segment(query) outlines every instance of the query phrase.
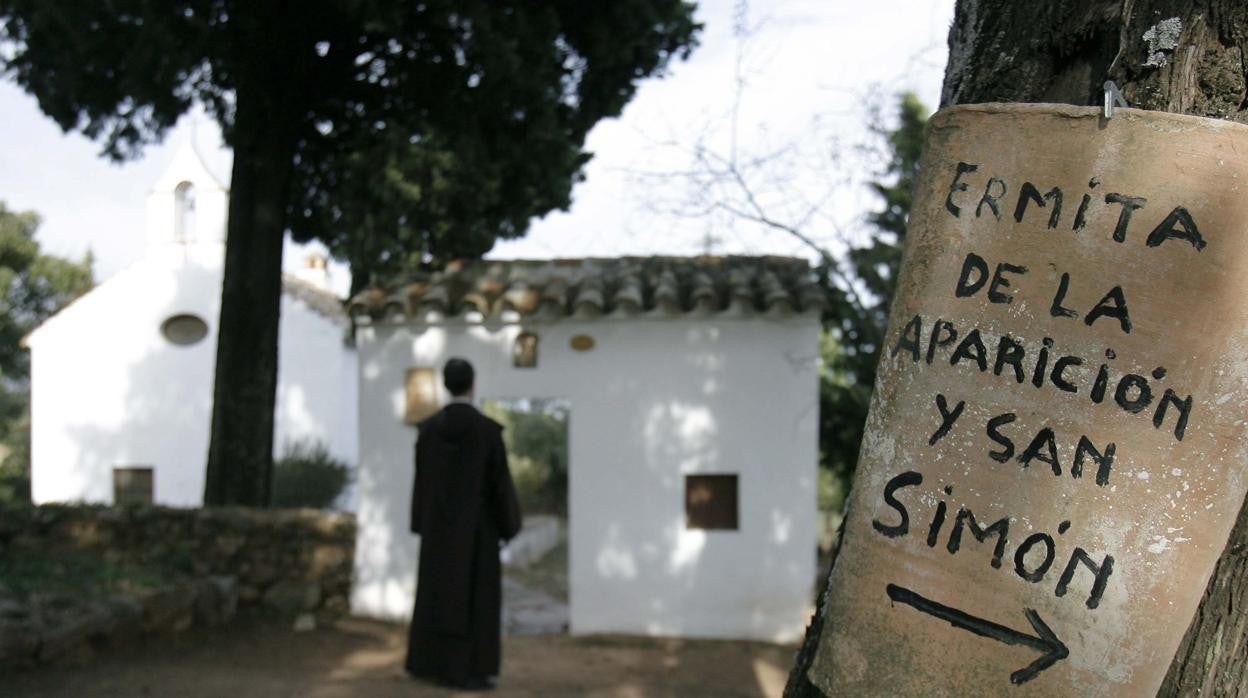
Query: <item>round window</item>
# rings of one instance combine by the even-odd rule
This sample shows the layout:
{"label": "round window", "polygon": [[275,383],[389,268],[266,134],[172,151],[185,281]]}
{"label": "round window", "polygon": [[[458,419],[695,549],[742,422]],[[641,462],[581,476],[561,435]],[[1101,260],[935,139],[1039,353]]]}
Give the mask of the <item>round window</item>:
{"label": "round window", "polygon": [[198,343],[208,335],[208,324],[201,318],[192,314],[177,314],[164,321],[161,326],[161,332],[166,339],[173,344],[181,346],[188,346]]}

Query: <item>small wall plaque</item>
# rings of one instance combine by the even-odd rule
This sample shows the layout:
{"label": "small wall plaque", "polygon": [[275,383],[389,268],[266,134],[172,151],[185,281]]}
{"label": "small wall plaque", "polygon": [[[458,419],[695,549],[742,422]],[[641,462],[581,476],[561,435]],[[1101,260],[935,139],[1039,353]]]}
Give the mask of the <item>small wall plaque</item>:
{"label": "small wall plaque", "polygon": [[537,368],[538,354],[539,338],[535,333],[526,331],[516,337],[513,347],[513,367],[518,368]]}
{"label": "small wall plaque", "polygon": [[406,406],[404,420],[405,424],[414,425],[438,412],[437,373],[434,368],[424,367],[407,369],[405,376],[405,384]]}
{"label": "small wall plaque", "polygon": [[595,345],[595,341],[592,336],[585,334],[580,334],[573,336],[570,340],[570,345],[574,350],[582,352],[592,350]]}

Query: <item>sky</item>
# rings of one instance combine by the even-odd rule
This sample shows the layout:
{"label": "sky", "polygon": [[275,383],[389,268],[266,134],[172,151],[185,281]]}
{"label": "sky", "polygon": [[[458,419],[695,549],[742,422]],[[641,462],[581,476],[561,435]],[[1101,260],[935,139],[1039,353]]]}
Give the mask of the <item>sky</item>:
{"label": "sky", "polygon": [[[598,123],[585,145],[594,155],[567,212],[554,212],[533,222],[526,238],[498,243],[488,256],[498,259],[704,253],[810,255],[812,251],[787,233],[750,223],[709,203],[747,201],[722,173],[733,162],[766,216],[792,226],[833,251],[863,237],[862,218],[876,202],[863,185],[879,165],[862,147],[870,142],[870,103],[891,104],[890,95],[909,89],[934,109],[938,101],[954,0],[876,0],[866,3],[837,0],[702,0],[697,15],[705,25],[699,46],[688,61],[674,62],[664,77],[646,80],[620,117]],[[192,140],[212,171],[227,182],[230,158],[213,121],[188,114],[160,145],[145,149],[140,159],[117,164],[100,156],[100,146],[78,134],[65,134],[39,111],[37,103],[10,82],[0,82],[0,199],[12,210],[35,210],[43,220],[36,237],[46,251],[75,258],[92,251],[97,281],[104,281],[139,259],[144,250],[145,197],[180,145]],[[344,266],[331,268],[333,286],[344,294],[350,279]],[[306,252],[288,245],[284,266],[297,267]]]}

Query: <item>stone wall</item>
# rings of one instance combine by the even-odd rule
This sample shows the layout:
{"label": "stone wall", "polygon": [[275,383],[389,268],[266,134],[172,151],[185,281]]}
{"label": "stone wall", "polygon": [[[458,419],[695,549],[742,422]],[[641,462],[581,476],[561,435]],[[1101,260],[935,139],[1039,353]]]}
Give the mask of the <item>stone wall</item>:
{"label": "stone wall", "polygon": [[353,515],[305,510],[181,509],[158,507],[114,507],[46,505],[0,509],[0,554],[26,547],[50,550],[97,552],[109,557],[174,568],[191,578],[234,577],[240,606],[265,605],[286,612],[316,611],[345,613],[350,592],[355,531]]}
{"label": "stone wall", "polygon": [[38,588],[21,595],[0,585],[0,666],[57,660],[140,635],[179,632],[194,625],[209,626],[229,621],[238,606],[264,608],[297,618],[296,629],[315,627],[315,618],[345,614],[350,591],[355,530],[354,516],[305,510],[264,511],[240,509],[188,509],[49,505],[0,509],[0,562],[24,558],[65,559],[73,556],[104,560],[158,573],[133,589],[100,589],[98,593],[71,594]]}

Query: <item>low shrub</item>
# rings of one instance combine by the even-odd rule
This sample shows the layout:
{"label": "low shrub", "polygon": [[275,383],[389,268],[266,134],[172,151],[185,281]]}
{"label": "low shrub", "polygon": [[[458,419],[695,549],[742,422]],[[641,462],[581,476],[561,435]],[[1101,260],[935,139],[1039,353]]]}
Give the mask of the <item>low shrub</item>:
{"label": "low shrub", "polygon": [[299,441],[287,445],[282,456],[275,462],[272,491],[272,507],[329,509],[342,495],[351,479],[351,472],[348,465],[330,454],[324,443],[317,441]]}

